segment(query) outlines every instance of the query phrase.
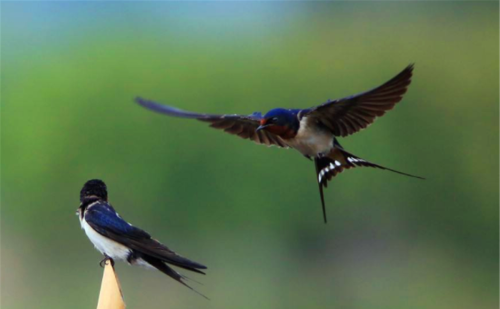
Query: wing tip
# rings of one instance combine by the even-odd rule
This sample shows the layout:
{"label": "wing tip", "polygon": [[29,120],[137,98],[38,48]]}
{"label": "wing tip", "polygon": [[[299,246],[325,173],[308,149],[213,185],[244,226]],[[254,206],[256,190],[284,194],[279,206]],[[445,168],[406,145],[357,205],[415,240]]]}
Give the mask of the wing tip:
{"label": "wing tip", "polygon": [[139,96],[136,96],[134,99],[135,103],[139,104],[140,105],[145,106],[147,103],[149,101]]}
{"label": "wing tip", "polygon": [[207,266],[197,263],[194,264],[196,264],[196,268],[199,269],[204,269],[204,270],[208,269]]}
{"label": "wing tip", "polygon": [[415,66],[415,62],[411,63],[401,72],[401,75],[408,75],[407,79],[408,83],[406,86],[407,89],[408,87],[411,82],[412,76],[413,78],[413,73]]}
{"label": "wing tip", "polygon": [[211,117],[214,115],[206,114],[200,114],[188,111],[182,110],[172,106],[161,104],[151,100],[145,99],[139,96],[135,97],[135,102],[145,108],[158,113],[164,114],[175,117],[196,119],[203,120]]}
{"label": "wing tip", "polygon": [[139,96],[138,96],[134,98],[135,103],[136,103],[145,108],[156,111],[155,107],[156,108],[162,104],[159,104],[147,99],[145,99]]}

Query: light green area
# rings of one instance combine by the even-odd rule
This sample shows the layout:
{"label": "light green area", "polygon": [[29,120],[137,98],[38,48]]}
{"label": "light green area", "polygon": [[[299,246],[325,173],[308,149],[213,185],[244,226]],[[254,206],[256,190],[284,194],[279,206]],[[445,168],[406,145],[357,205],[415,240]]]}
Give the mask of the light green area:
{"label": "light green area", "polygon": [[[349,3],[221,2],[216,3],[50,2],[2,2],[1,95],[2,146],[1,249],[2,309],[49,308],[92,308],[96,305],[102,271],[97,264],[101,258],[80,229],[75,213],[80,188],[87,179],[100,178],[107,182],[111,202],[123,217],[145,229],[179,253],[209,266],[207,277],[183,272],[204,285],[191,284],[212,299],[207,301],[161,274],[118,264],[117,269],[129,308],[308,308],[417,309],[498,308],[499,37],[498,3],[364,2]],[[333,180],[326,191],[329,224],[324,226],[313,164],[294,151],[268,148],[207,128],[203,122],[169,118],[147,111],[132,102],[137,95],[190,110],[214,113],[249,113],[277,107],[303,108],[372,88],[384,82],[415,61],[415,78],[402,102],[370,128],[341,141],[344,147],[358,156],[392,168],[427,177],[422,181],[371,169],[349,170]]]}

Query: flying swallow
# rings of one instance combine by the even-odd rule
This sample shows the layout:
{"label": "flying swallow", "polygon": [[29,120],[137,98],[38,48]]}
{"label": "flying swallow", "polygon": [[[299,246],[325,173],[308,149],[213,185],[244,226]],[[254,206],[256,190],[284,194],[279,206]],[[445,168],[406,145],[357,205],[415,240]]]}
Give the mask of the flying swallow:
{"label": "flying swallow", "polygon": [[381,169],[412,177],[423,179],[422,177],[412,175],[369,162],[344,150],[338,141],[336,137],[345,137],[366,128],[378,117],[383,115],[401,101],[411,81],[413,65],[409,66],[384,84],[371,90],[358,94],[335,100],[329,100],[321,105],[305,109],[294,109],[276,108],[269,111],[263,116],[258,112],[248,115],[226,114],[228,115],[202,114],[182,110],[140,98],[136,99],[137,103],[150,110],[171,116],[195,119],[209,123],[212,127],[243,138],[252,140],[259,144],[296,149],[307,158],[314,159],[325,224],[327,220],[323,189],[327,187],[328,181],[346,169],[357,167],[369,167]]}
{"label": "flying swallow", "polygon": [[184,279],[188,279],[171,268],[169,264],[201,274],[206,274],[199,269],[206,269],[206,266],[192,261],[177,254],[150,236],[147,232],[132,225],[121,218],[108,201],[107,187],[103,181],[95,179],[86,182],[80,193],[80,206],[77,211],[82,228],[97,250],[101,252],[105,257],[100,264],[109,259],[113,266],[116,259],[127,262],[131,265],[136,265],[159,270],[202,296],[207,298],[195,290],[184,282]]}

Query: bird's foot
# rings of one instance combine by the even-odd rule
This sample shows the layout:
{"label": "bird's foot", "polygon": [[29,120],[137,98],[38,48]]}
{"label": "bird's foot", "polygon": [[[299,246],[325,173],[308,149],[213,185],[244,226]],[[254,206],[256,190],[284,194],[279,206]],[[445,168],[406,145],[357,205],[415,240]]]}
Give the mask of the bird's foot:
{"label": "bird's foot", "polygon": [[100,261],[99,265],[103,268],[104,268],[104,265],[105,267],[107,261],[110,261],[112,267],[114,267],[114,260],[108,256],[106,254],[104,258],[104,259]]}

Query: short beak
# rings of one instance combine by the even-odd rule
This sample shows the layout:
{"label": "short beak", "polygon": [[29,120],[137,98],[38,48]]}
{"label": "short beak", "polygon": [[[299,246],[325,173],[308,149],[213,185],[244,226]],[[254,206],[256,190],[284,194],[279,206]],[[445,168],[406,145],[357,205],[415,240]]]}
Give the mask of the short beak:
{"label": "short beak", "polygon": [[256,129],[256,133],[257,132],[269,126],[270,125],[261,125]]}

